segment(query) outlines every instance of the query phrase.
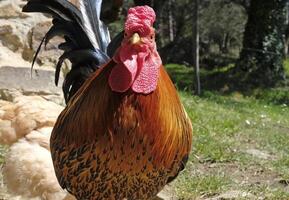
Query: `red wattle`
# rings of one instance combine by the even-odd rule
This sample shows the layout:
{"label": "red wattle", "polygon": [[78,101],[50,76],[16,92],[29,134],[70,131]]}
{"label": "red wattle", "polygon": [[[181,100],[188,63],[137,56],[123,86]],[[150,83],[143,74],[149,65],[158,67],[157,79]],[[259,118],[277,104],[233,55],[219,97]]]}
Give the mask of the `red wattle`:
{"label": "red wattle", "polygon": [[139,73],[134,81],[132,86],[132,90],[137,93],[148,94],[155,90],[156,89],[158,80],[159,74],[160,63],[153,61],[157,59],[157,57],[154,57],[150,54],[148,54],[144,57],[138,57],[138,66],[142,66]]}
{"label": "red wattle", "polygon": [[120,52],[119,50],[114,59],[116,63],[117,61],[117,65],[113,68],[109,77],[109,84],[112,90],[118,92],[124,92],[130,88],[134,80],[137,73],[137,56],[136,52],[133,51],[133,49],[127,48],[122,48]]}
{"label": "red wattle", "polygon": [[119,50],[114,57],[114,61],[118,64],[113,68],[109,77],[109,84],[112,90],[116,92],[125,92],[130,88],[137,93],[148,94],[155,90],[157,86],[160,64],[161,66],[161,60],[157,52],[152,52],[145,46],[138,48],[138,50],[127,45],[123,45]]}
{"label": "red wattle", "polygon": [[117,64],[113,69],[109,77],[109,84],[112,90],[116,92],[124,92],[128,90],[131,86],[135,77],[134,77],[135,75],[128,70],[123,64]]}

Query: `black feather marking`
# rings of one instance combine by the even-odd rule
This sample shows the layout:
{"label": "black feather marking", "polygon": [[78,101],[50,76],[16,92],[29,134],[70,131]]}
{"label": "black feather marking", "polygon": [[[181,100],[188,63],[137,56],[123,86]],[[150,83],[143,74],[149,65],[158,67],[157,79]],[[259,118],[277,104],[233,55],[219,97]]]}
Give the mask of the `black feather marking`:
{"label": "black feather marking", "polygon": [[69,59],[72,63],[76,65],[81,63],[88,62],[90,62],[89,61],[94,63],[97,65],[101,65],[107,62],[110,59],[105,54],[98,50],[94,51],[93,51],[89,49],[85,49],[83,50],[77,50],[69,52],[66,52],[60,57],[56,67],[55,76],[55,84],[58,85],[59,78],[61,66],[65,59]]}
{"label": "black feather marking", "polygon": [[62,87],[64,93],[65,101],[68,102],[69,100],[74,94],[81,86],[84,81],[96,70],[91,68],[79,65],[77,66],[79,67],[72,67],[72,70],[66,75],[65,80]]}
{"label": "black feather marking", "polygon": [[[23,11],[26,12],[25,8],[26,6],[35,5],[40,5],[43,7],[47,7],[52,8],[63,14],[68,18],[73,20],[79,24],[82,24],[82,17],[81,13],[73,4],[66,0],[28,0],[28,3],[25,7],[24,5]],[[37,6],[35,10],[28,11],[31,12],[42,12],[38,10],[37,11]]]}
{"label": "black feather marking", "polygon": [[73,32],[75,36],[75,40],[77,40],[79,45],[78,49],[81,48],[85,48],[94,49],[94,48],[87,35],[85,32],[83,24],[83,19],[80,10],[79,10],[72,4],[69,1],[65,0],[28,0],[28,2],[23,8],[23,12],[38,12],[47,13],[53,16],[53,21],[52,21],[54,25],[58,25],[60,24],[63,26],[67,26],[67,29],[71,32]]}
{"label": "black feather marking", "polygon": [[44,42],[46,37],[46,34],[41,41],[37,49],[33,58],[32,64],[31,67],[31,75],[32,77],[32,73],[34,65],[39,53]]}
{"label": "black feather marking", "polygon": [[[50,14],[53,18],[52,22],[53,24],[42,40],[37,50],[33,59],[31,70],[32,71],[38,55],[43,44],[47,45],[52,38],[56,36],[64,37],[65,41],[57,47],[65,52],[60,57],[56,66],[55,75],[55,84],[58,85],[61,68],[64,60],[68,59],[72,63],[72,67],[70,71],[66,76],[62,86],[66,102],[74,95],[92,73],[98,69],[98,67],[107,62],[109,58],[106,53],[106,48],[100,50],[95,48],[90,40],[85,28],[84,20],[80,11],[72,4],[66,0],[28,0],[27,4],[23,8],[23,12],[38,12]],[[106,27],[100,20],[99,16],[101,12],[101,5],[100,7],[101,0],[85,0],[91,2],[92,13],[89,14],[89,21],[94,20],[97,25],[94,32],[100,35],[100,39],[102,43],[109,42],[109,38],[105,38],[109,35],[109,33]],[[110,46],[111,57],[115,51],[120,45],[123,36],[123,32],[121,36],[117,37]],[[105,34],[102,38],[101,34]],[[96,18],[92,17],[96,15]]]}
{"label": "black feather marking", "polygon": [[112,57],[115,53],[118,48],[119,48],[124,37],[124,31],[121,32],[114,37],[110,43],[107,48],[107,53],[109,57]]}
{"label": "black feather marking", "polygon": [[[57,2],[60,7],[61,5],[61,11],[67,13],[67,15],[71,17],[73,19],[80,25],[82,25],[83,21],[83,19],[81,13],[77,7],[68,1],[66,0],[55,0],[51,1],[51,0],[48,2]],[[44,0],[45,2],[48,0]]]}
{"label": "black feather marking", "polygon": [[90,61],[94,62],[98,65],[101,65],[105,63],[109,60],[109,57],[105,54],[99,50],[97,50],[93,51],[89,49],[86,49],[82,50],[77,50],[73,51],[66,55],[66,58],[70,60],[72,63],[77,64],[81,63],[84,61]]}
{"label": "black feather marking", "polygon": [[75,36],[74,34],[73,36],[73,32],[70,30],[69,30],[68,26],[62,25],[53,25],[50,29],[46,34],[45,43],[45,47],[49,42],[50,40],[56,36],[65,36],[69,38],[76,46],[77,44],[77,43],[75,39],[74,40]]}
{"label": "black feather marking", "polygon": [[65,59],[61,57],[64,55],[62,55],[59,59],[57,65],[56,64],[55,77],[55,85],[58,86],[59,77],[60,73],[61,67]]}
{"label": "black feather marking", "polygon": [[167,181],[167,184],[173,181],[178,175],[181,171],[183,171],[188,161],[189,156],[187,155],[186,155],[183,157],[178,170],[175,176],[169,177]]}
{"label": "black feather marking", "polygon": [[78,34],[76,38],[78,38],[83,46],[85,45],[85,48],[89,48],[93,49],[93,46],[89,40],[84,30],[83,23],[83,19],[80,11],[72,4],[69,1],[65,0],[29,0],[27,4],[23,7],[23,11],[26,12],[38,12],[47,13],[53,16],[53,24],[56,25],[57,23],[66,26],[68,26],[69,30],[74,30],[74,32]]}
{"label": "black feather marking", "polygon": [[76,48],[76,47],[72,42],[68,41],[65,42],[60,44],[59,43],[58,48],[61,50],[66,51],[70,51]]}
{"label": "black feather marking", "polygon": [[40,4],[34,3],[36,4],[29,4],[29,3],[23,7],[22,11],[25,12],[35,12],[46,13],[51,15],[56,18],[62,19],[68,21],[72,21],[68,17],[59,11],[58,11],[51,7],[46,5]]}

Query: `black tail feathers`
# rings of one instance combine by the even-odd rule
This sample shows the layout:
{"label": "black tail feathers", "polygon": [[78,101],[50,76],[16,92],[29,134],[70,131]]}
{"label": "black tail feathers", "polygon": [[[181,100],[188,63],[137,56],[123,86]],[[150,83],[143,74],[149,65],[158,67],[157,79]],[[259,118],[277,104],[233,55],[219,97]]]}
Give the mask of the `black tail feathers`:
{"label": "black tail feathers", "polygon": [[[73,64],[70,71],[66,76],[62,86],[66,104],[77,91],[89,76],[101,66],[106,63],[110,59],[106,52],[107,52],[107,45],[109,44],[110,40],[108,31],[105,25],[99,20],[95,24],[90,24],[92,28],[90,31],[87,27],[88,19],[98,16],[99,19],[101,5],[102,0],[86,0],[87,8],[83,8],[86,13],[85,20],[82,13],[82,12],[72,4],[66,0],[28,0],[27,4],[23,7],[23,12],[37,12],[49,14],[53,17],[52,26],[44,37],[37,50],[33,61],[32,68],[34,64],[42,45],[47,45],[51,39],[57,36],[62,36],[65,40],[65,42],[59,45],[59,48],[65,52],[60,57],[56,66],[55,79],[55,84],[57,85],[59,80],[59,76],[63,62],[67,59]],[[112,42],[116,45],[110,45],[109,50],[111,56],[113,51],[114,52],[120,43],[121,42]],[[88,12],[89,8],[94,5],[92,12]],[[92,37],[95,37],[96,45],[94,42]],[[89,16],[93,14],[95,16]]]}

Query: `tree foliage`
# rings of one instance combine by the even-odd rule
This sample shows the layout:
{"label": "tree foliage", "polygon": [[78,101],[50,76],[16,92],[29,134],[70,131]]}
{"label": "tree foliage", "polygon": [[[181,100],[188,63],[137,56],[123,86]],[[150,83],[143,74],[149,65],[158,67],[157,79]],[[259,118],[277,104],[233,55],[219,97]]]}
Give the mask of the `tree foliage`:
{"label": "tree foliage", "polygon": [[[200,15],[199,19],[200,29],[200,53],[202,66],[214,64],[218,65],[222,63],[217,62],[218,57],[224,57],[224,55],[230,57],[237,58],[242,45],[242,41],[244,29],[247,18],[247,13],[245,8],[240,4],[223,0],[215,1],[200,1],[200,9],[199,7]],[[161,34],[160,38],[162,39],[161,45],[163,54],[166,59],[166,62],[173,62],[180,63],[184,62],[188,63],[192,63],[192,41],[192,20],[193,14],[192,12],[193,2],[186,0],[176,1],[174,6],[175,12],[174,11],[175,29],[175,40],[172,42],[169,41],[168,28],[168,24],[166,24],[168,13],[166,4],[164,4],[161,16],[160,15],[162,24],[160,32]]]}
{"label": "tree foliage", "polygon": [[203,9],[201,19],[200,17],[201,31],[201,37],[202,41],[208,44],[216,44],[218,47],[220,52],[224,53],[228,52],[230,47],[237,48],[241,46],[244,27],[246,20],[246,12],[242,7],[232,3],[220,2],[214,1],[210,3]]}
{"label": "tree foliage", "polygon": [[[289,43],[289,20],[287,0],[271,0],[267,1],[257,0],[201,0],[199,7],[199,43],[201,68],[212,69],[217,66],[223,66],[237,62],[235,70],[235,74],[254,85],[258,86],[262,85],[273,86],[279,80],[284,80],[284,72],[282,64],[284,55],[289,45],[283,45]],[[113,2],[123,2],[122,11],[119,20],[111,24],[112,35],[114,35],[122,30],[123,24],[127,9],[135,4],[140,5],[149,5],[153,7],[157,15],[156,29],[157,33],[157,45],[162,56],[164,63],[176,63],[188,65],[193,65],[193,41],[194,39],[193,34],[194,0],[107,0]],[[287,9],[287,22],[286,24],[286,10]]]}
{"label": "tree foliage", "polygon": [[283,64],[284,40],[286,13],[286,0],[274,0],[268,1],[256,0],[252,0],[249,12],[248,22],[247,23],[244,36],[243,47],[237,67],[237,73],[240,73],[244,80],[256,86],[274,86],[279,81],[285,79]]}

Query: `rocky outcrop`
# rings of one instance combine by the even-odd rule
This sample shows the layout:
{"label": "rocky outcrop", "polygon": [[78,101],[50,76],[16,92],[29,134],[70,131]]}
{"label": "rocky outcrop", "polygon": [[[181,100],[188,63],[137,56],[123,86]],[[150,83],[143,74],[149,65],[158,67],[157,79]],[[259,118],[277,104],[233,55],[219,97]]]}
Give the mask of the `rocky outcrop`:
{"label": "rocky outcrop", "polygon": [[[55,102],[61,104],[63,101],[61,88],[55,86],[54,81],[54,71],[47,69],[38,69],[32,70],[32,74],[30,68],[24,67],[0,67],[0,98],[5,100],[12,101],[14,96],[17,96],[17,92],[26,95],[37,95],[42,96],[46,99],[50,97],[55,96]],[[61,77],[61,81],[59,85],[61,85],[62,79]]]}
{"label": "rocky outcrop", "polygon": [[[23,59],[31,61],[33,59],[35,52],[37,49],[46,32],[48,31],[51,26],[51,21],[50,20],[48,21],[39,22],[29,30],[27,37],[28,45],[24,46],[22,54]],[[55,66],[57,62],[58,58],[61,54],[61,51],[57,48],[59,44],[63,42],[63,39],[59,37],[55,37],[57,38],[52,39],[48,45],[44,48],[42,48],[42,50],[38,56],[36,62],[41,66]]]}
{"label": "rocky outcrop", "polygon": [[58,183],[54,170],[49,149],[49,139],[52,127],[47,127],[31,132],[10,147],[8,152],[5,156],[5,164],[3,168],[3,174],[4,182],[11,196],[19,195],[21,200],[25,198],[30,199],[61,200],[76,200],[62,189]]}
{"label": "rocky outcrop", "polygon": [[59,114],[64,108],[52,102],[48,101],[41,97],[37,96],[19,96],[14,99],[14,102],[11,102],[0,100],[0,144],[5,144],[10,145],[14,143],[19,139],[24,137],[33,131],[36,131],[44,127],[53,127],[56,119]]}
{"label": "rocky outcrop", "polygon": [[62,200],[73,200],[75,199],[60,187],[56,178],[51,158],[49,146],[49,139],[54,124],[59,114],[64,108],[39,96],[23,96],[18,93],[12,100],[12,102],[0,100],[0,144],[9,145],[8,151],[5,156],[5,163],[2,169],[3,178],[5,187],[1,188],[0,199],[17,199],[21,200],[30,199],[39,199],[53,200],[57,199]]}
{"label": "rocky outcrop", "polygon": [[[1,53],[0,55],[2,59],[7,60],[11,60],[10,66],[14,66],[11,64],[17,64],[11,58],[7,52],[11,51],[12,53],[16,53],[20,55],[21,60],[28,61],[27,66],[32,60],[35,52],[39,45],[41,40],[51,25],[51,19],[41,14],[35,13],[25,13],[21,12],[21,10],[26,1],[19,0],[2,0],[0,3],[0,39],[1,43],[0,48],[0,52],[4,51],[7,53]],[[58,39],[52,41],[51,45],[47,46],[48,51],[42,51],[37,61],[38,65],[54,66],[61,52],[57,50],[57,45],[60,41],[59,37]],[[0,67],[3,66],[1,59],[0,61]],[[6,62],[5,64],[10,64]]]}

